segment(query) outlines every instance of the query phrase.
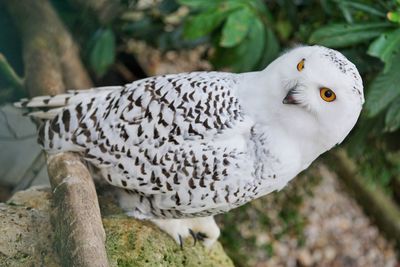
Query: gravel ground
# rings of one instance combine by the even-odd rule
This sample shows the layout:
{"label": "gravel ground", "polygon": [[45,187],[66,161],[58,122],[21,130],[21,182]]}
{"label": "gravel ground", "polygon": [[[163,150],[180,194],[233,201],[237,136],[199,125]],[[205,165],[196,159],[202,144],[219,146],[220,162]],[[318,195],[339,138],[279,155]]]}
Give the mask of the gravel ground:
{"label": "gravel ground", "polygon": [[388,267],[397,265],[395,252],[392,244],[389,244],[380,234],[376,226],[372,225],[368,217],[365,216],[361,209],[353,199],[348,196],[338,182],[334,174],[330,172],[325,168],[321,167],[320,169],[323,179],[319,185],[315,188],[315,197],[307,200],[302,208],[302,213],[309,215],[309,223],[305,229],[306,237],[306,245],[310,251],[301,253],[301,259],[309,265],[314,262],[318,262],[322,266],[383,266]]}
{"label": "gravel ground", "polygon": [[333,173],[329,172],[326,168],[320,167],[319,169],[323,178],[320,183],[314,190],[314,197],[305,200],[300,212],[307,215],[309,221],[304,230],[306,239],[305,244],[305,248],[296,252],[296,257],[301,265],[306,266],[373,266],[381,266],[389,267],[398,265],[393,245],[389,243],[381,236],[378,230],[363,213],[361,209],[353,199],[348,196]]}
{"label": "gravel ground", "polygon": [[275,255],[266,261],[254,264],[258,267],[271,266],[302,266],[367,267],[386,267],[399,266],[393,245],[384,239],[377,229],[364,214],[361,209],[353,199],[348,196],[346,192],[338,182],[334,174],[330,172],[322,166],[317,169],[323,178],[317,186],[313,188],[313,196],[304,199],[303,205],[301,206],[300,213],[307,218],[307,222],[304,228],[304,246],[299,246],[296,240],[288,238],[282,242],[275,243]]}

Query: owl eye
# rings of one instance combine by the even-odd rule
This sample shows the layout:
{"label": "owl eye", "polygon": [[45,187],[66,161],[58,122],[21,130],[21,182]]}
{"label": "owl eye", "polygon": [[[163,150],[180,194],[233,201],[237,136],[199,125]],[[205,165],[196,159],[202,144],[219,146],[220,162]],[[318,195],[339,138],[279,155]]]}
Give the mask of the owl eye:
{"label": "owl eye", "polygon": [[303,58],[297,65],[297,69],[299,72],[303,70],[304,68],[305,59]]}
{"label": "owl eye", "polygon": [[331,102],[335,100],[336,98],[336,94],[330,89],[325,87],[321,87],[323,88],[320,88],[320,95],[323,100],[327,102]]}

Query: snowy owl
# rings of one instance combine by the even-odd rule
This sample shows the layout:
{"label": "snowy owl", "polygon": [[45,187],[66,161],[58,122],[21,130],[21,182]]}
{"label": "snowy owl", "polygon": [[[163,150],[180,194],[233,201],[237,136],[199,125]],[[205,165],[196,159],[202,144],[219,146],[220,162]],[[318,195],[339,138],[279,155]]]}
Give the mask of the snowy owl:
{"label": "snowy owl", "polygon": [[139,80],[127,85],[70,91],[66,94],[54,96],[44,96],[21,100],[17,106],[31,108],[46,108],[47,111],[34,111],[31,116],[46,120],[38,130],[38,142],[48,154],[70,151],[79,153],[84,160],[97,168],[107,182],[119,188],[119,202],[127,214],[136,218],[150,220],[181,244],[183,238],[192,236],[196,240],[202,240],[206,246],[211,246],[218,238],[220,231],[212,216],[228,211],[254,199],[281,189],[300,172],[306,168],[321,154],[343,141],[357,121],[364,101],[362,80],[355,66],[337,51],[319,46],[305,46],[296,48],[284,54],[261,71],[238,74],[222,72],[195,72],[157,76]]}

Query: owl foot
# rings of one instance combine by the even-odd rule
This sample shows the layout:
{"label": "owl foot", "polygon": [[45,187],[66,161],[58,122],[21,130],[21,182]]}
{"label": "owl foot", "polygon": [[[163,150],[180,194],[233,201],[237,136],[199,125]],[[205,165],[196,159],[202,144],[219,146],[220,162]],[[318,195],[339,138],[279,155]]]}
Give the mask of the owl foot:
{"label": "owl foot", "polygon": [[161,229],[168,234],[183,248],[183,240],[189,237],[193,237],[193,245],[196,245],[197,241],[201,241],[205,247],[210,248],[215,242],[219,238],[220,231],[213,217],[199,217],[201,218],[185,219],[152,219],[151,221]]}
{"label": "owl foot", "polygon": [[208,236],[204,233],[200,232],[196,232],[196,233],[191,229],[189,229],[189,232],[191,236],[192,236],[194,241],[193,246],[195,246],[197,241],[205,241],[207,237]]}

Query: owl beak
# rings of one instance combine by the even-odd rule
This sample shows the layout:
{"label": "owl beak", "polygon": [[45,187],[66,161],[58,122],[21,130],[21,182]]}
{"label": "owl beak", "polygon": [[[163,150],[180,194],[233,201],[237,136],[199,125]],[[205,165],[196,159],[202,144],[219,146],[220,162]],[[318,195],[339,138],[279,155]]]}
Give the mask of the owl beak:
{"label": "owl beak", "polygon": [[283,99],[282,103],[285,104],[299,104],[299,103],[294,97],[294,96],[297,92],[296,91],[296,87],[295,87],[291,89],[290,89],[288,93],[284,99]]}

